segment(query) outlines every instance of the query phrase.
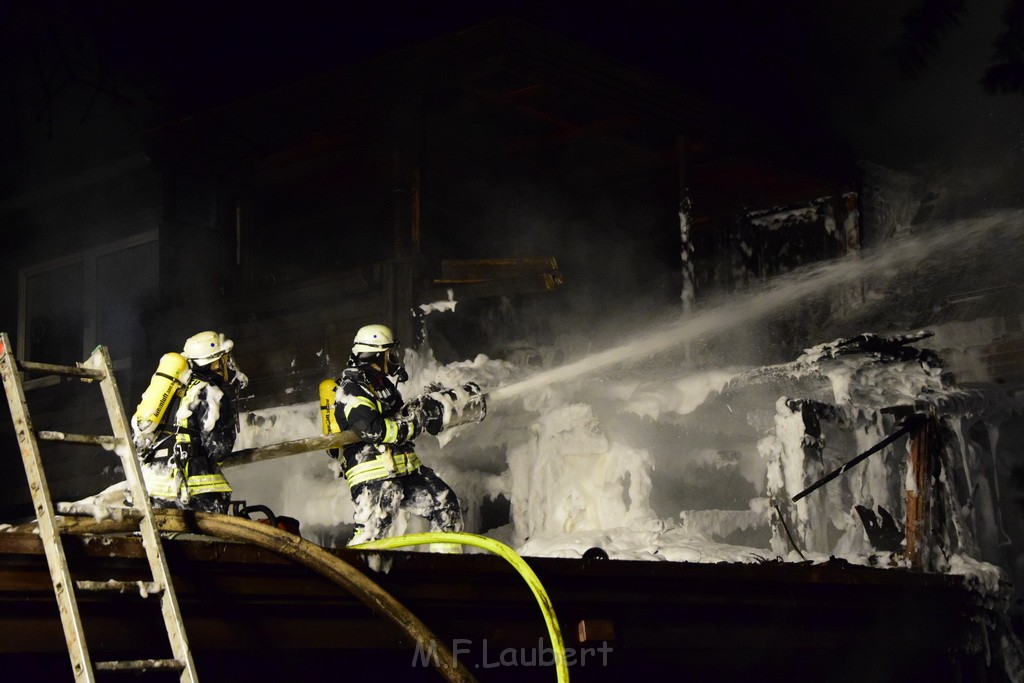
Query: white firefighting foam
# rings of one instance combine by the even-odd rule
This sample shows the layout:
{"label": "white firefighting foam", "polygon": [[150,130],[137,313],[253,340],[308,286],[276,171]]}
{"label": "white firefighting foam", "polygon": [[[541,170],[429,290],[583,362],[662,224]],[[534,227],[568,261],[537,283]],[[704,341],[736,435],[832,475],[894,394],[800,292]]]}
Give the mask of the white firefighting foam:
{"label": "white firefighting foam", "polygon": [[[769,556],[801,559],[767,529],[775,511],[768,503],[770,493],[792,493],[806,483],[805,433],[794,410],[778,400],[785,392],[758,396],[742,407],[742,395],[723,393],[744,368],[697,372],[691,367],[666,367],[604,384],[592,379],[595,372],[626,360],[648,358],[711,334],[731,330],[824,289],[896,274],[911,261],[963,243],[970,235],[1019,226],[1020,213],[1010,213],[951,227],[941,235],[910,241],[905,248],[847,261],[696,314],[662,331],[539,373],[481,355],[470,361],[440,365],[429,352],[406,355],[411,378],[401,389],[407,399],[428,390],[434,381],[448,388],[475,381],[489,395],[488,419],[417,440],[417,453],[456,490],[466,511],[467,530],[509,541],[523,554],[575,557],[598,545],[612,558],[715,562],[756,561]],[[780,373],[788,380],[814,376],[829,392],[816,398],[837,406],[855,426],[845,440],[825,451],[835,465],[870,447],[892,429],[871,413],[878,408],[941,398],[944,387],[937,369],[914,361],[876,364],[868,356],[830,356],[824,344],[811,350]],[[316,453],[227,470],[237,498],[269,504],[276,512],[301,519],[305,536],[329,545],[343,543],[351,529],[351,504],[346,486],[327,454]],[[805,550],[808,559],[825,559],[831,554],[862,563],[870,550],[862,525],[851,512],[852,501],[891,506],[905,485],[905,448],[897,444],[818,492],[796,511],[803,541],[818,533],[825,552]],[[263,411],[245,420],[237,448],[305,437],[319,433],[317,406],[311,395],[309,403]],[[742,497],[729,500],[711,481],[720,474],[745,490]],[[949,567],[955,571],[975,565],[957,560]],[[691,497],[704,497],[698,508]]]}
{"label": "white firefighting foam", "polygon": [[[618,383],[597,390],[580,380],[489,405],[487,420],[442,433],[443,439],[422,435],[417,440],[417,453],[457,491],[466,513],[467,531],[494,536],[529,556],[578,557],[597,546],[613,559],[707,562],[758,562],[768,558],[825,560],[831,555],[866,565],[872,551],[859,520],[843,504],[848,499],[891,505],[904,484],[905,448],[896,448],[872,458],[822,490],[817,507],[798,515],[807,528],[793,530],[802,538],[809,537],[823,510],[831,524],[830,552],[805,551],[802,556],[771,540],[768,525],[773,513],[764,491],[795,491],[805,483],[804,479],[783,480],[804,467],[803,427],[792,410],[777,410],[773,424],[759,427],[760,441],[739,458],[756,461],[734,470],[749,480],[751,497],[730,509],[694,510],[684,495],[674,499],[671,514],[657,514],[652,503],[661,470],[668,471],[680,461],[710,466],[712,473],[729,464],[708,458],[700,444],[688,444],[686,419],[713,402],[742,369],[662,377],[652,382]],[[277,514],[299,518],[304,536],[327,546],[343,545],[352,533],[352,507],[346,483],[338,477],[338,465],[324,453],[310,453],[226,470],[236,498],[269,505]],[[793,376],[816,375],[829,385],[837,406],[854,407],[850,397],[857,397],[861,408],[913,402],[923,396],[941,393],[934,368],[914,362],[883,364],[867,353],[823,359],[817,346],[788,368]],[[406,355],[411,380],[400,388],[410,398],[438,383],[453,387],[472,380],[487,390],[518,379],[523,370],[507,362],[478,355],[474,360],[440,365],[429,352]],[[301,438],[319,433],[318,405],[312,402],[244,414],[237,449]],[[954,554],[948,570],[980,577],[982,586],[995,586],[994,566]],[[635,430],[665,430],[677,430],[673,448],[656,452],[635,445]],[[857,430],[844,460],[876,443],[885,434],[880,425],[865,423]],[[730,542],[731,532],[758,531],[763,543]],[[397,532],[425,530],[423,522],[407,516],[399,522]],[[508,503],[507,522],[484,512],[499,500]],[[626,429],[604,415],[627,416]]]}
{"label": "white firefighting foam", "polygon": [[[700,533],[700,524],[693,517],[684,530],[675,518],[660,519],[649,504],[656,460],[647,450],[630,445],[603,425],[591,405],[569,399],[564,391],[549,390],[519,400],[491,405],[484,423],[465,425],[442,433],[438,438],[420,435],[416,449],[424,463],[434,468],[457,492],[466,511],[467,531],[488,534],[512,544],[525,554],[577,557],[594,545],[602,547],[612,558],[706,561],[755,561],[757,552],[711,541]],[[352,529],[352,507],[347,486],[337,475],[338,467],[325,453],[312,453],[226,469],[236,499],[269,505],[276,513],[300,519],[304,537],[329,545],[343,544]],[[718,392],[732,374],[717,372],[615,390],[622,411],[633,414],[656,411],[687,415],[709,395]],[[400,388],[408,398],[436,383],[451,386],[473,381],[485,389],[516,378],[518,370],[507,362],[480,356],[472,360],[440,366],[429,352],[419,355],[409,352],[405,358],[411,380]],[[302,438],[319,433],[318,403],[311,402],[244,414],[237,449]],[[509,504],[509,524],[484,529],[481,508],[502,499]],[[417,521],[405,519],[405,528],[415,528]]]}

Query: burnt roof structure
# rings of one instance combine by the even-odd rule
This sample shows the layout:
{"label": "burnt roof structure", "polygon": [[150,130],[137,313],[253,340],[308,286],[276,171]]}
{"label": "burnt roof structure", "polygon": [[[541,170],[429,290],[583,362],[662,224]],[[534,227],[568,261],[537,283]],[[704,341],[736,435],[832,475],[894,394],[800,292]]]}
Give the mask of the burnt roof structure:
{"label": "burnt roof structure", "polygon": [[[825,142],[764,125],[751,117],[517,20],[503,18],[271,91],[240,99],[154,129],[147,136],[151,157],[170,179],[161,239],[163,308],[154,315],[152,338],[180,335],[196,316],[198,292],[215,292],[199,317],[236,329],[239,352],[257,371],[249,374],[281,380],[280,360],[255,359],[246,341],[274,330],[285,335],[283,356],[300,359],[288,372],[322,374],[325,368],[302,362],[318,349],[341,360],[350,334],[379,310],[404,340],[416,337],[409,309],[446,297],[458,300],[553,291],[582,309],[599,300],[602,312],[643,300],[660,303],[678,300],[683,271],[679,208],[688,199],[698,288],[731,287],[730,229],[742,213],[856,193],[858,174],[848,155]],[[459,279],[465,261],[496,272]],[[382,291],[382,302],[365,292]]]}

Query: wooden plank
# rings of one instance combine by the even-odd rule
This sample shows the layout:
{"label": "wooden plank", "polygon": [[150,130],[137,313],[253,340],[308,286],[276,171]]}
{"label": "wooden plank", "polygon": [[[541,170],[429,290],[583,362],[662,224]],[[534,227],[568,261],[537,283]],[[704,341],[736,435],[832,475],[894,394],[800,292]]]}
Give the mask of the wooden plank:
{"label": "wooden plank", "polygon": [[542,276],[546,274],[558,274],[557,260],[552,256],[540,257],[478,259],[442,260],[440,281],[454,281],[467,282],[491,280],[522,276]]}

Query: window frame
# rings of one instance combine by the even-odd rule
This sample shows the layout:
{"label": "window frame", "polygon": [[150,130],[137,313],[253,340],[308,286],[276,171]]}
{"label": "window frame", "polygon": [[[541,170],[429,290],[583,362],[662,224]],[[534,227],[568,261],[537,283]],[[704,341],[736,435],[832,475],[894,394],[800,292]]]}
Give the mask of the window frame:
{"label": "window frame", "polygon": [[[159,230],[151,229],[126,238],[69,254],[19,269],[18,290],[18,314],[17,327],[18,341],[16,356],[19,361],[24,361],[29,353],[27,295],[29,279],[44,273],[78,263],[83,264],[83,281],[82,286],[83,340],[82,359],[87,358],[96,346],[97,308],[96,294],[97,288],[97,260],[110,254],[156,242],[159,251]],[[130,368],[131,358],[112,359],[115,369]],[[34,359],[43,362],[49,362],[48,359]]]}

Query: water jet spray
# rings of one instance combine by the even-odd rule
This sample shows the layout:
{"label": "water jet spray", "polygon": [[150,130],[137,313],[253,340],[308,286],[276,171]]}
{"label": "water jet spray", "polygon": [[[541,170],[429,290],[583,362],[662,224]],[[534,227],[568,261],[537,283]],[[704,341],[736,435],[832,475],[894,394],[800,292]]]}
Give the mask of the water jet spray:
{"label": "water jet spray", "polygon": [[986,237],[1020,228],[1024,225],[1024,211],[1008,210],[972,220],[951,222],[943,230],[905,239],[891,241],[882,249],[852,253],[841,259],[806,267],[774,279],[770,285],[760,290],[738,295],[727,303],[684,317],[655,333],[532,376],[513,384],[496,388],[487,393],[491,401],[507,400],[546,386],[583,376],[598,370],[634,359],[647,357],[716,333],[721,333],[778,312],[795,302],[819,294],[827,289],[858,284],[865,278],[882,278],[888,271],[914,266],[938,254],[960,250]]}

